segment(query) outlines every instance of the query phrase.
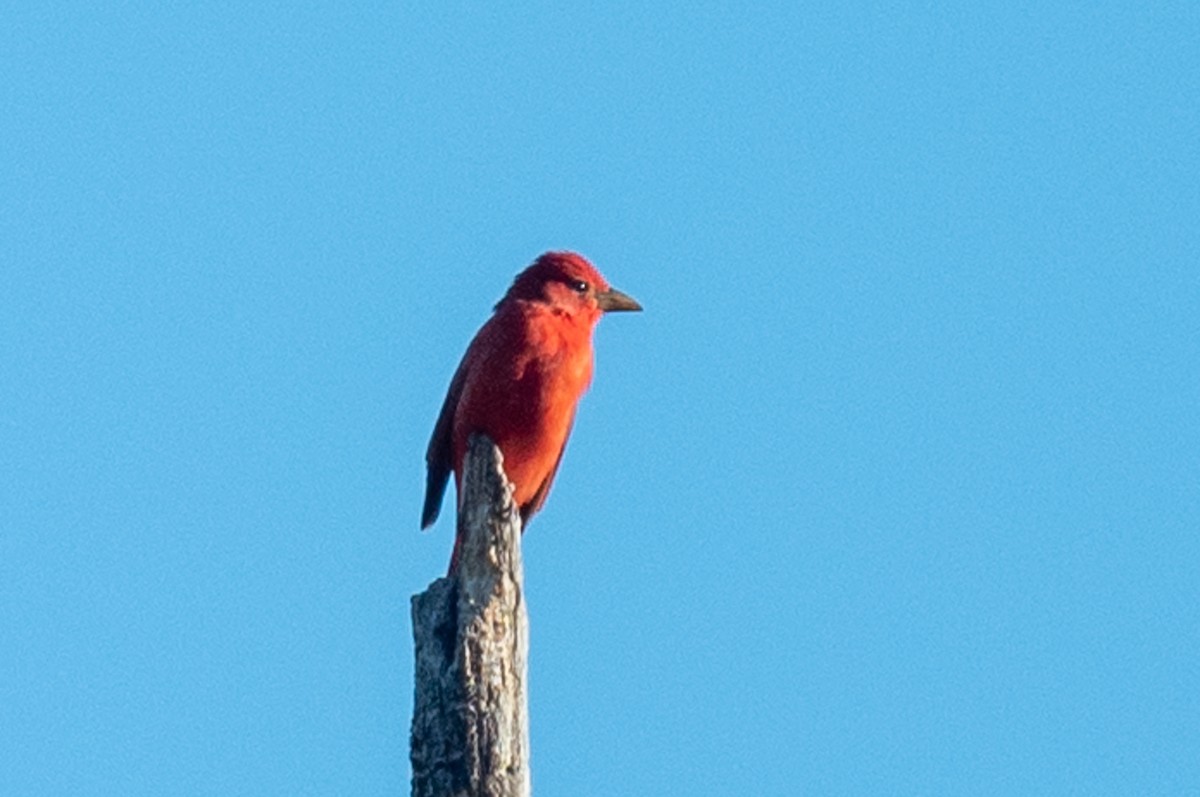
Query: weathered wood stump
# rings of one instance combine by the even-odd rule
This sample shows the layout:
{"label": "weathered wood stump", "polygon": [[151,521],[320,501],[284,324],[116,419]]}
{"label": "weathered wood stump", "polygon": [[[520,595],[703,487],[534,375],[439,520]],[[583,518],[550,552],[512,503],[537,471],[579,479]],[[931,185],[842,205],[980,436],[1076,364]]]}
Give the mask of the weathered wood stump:
{"label": "weathered wood stump", "polygon": [[523,574],[520,550],[521,524],[497,447],[485,436],[472,436],[464,465],[464,494],[457,516],[462,541],[456,573],[433,582],[427,590],[411,599],[415,649],[415,706],[411,732],[412,792],[413,797],[527,797],[530,793],[527,692],[528,623],[523,594]]}

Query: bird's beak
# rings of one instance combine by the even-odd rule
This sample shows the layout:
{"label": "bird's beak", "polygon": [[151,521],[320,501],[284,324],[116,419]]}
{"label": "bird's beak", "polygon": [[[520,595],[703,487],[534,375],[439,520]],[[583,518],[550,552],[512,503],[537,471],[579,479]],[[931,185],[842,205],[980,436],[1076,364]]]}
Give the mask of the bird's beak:
{"label": "bird's beak", "polygon": [[611,289],[596,293],[597,306],[604,312],[629,311],[642,311],[642,306],[631,297],[617,290]]}

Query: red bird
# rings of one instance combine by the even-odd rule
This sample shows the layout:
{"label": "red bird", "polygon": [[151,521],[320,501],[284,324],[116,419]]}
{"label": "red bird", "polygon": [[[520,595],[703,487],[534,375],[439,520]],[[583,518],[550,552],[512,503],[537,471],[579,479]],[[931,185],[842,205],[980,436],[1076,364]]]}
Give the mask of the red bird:
{"label": "red bird", "polygon": [[[514,499],[524,524],[543,506],[565,449],[579,399],[591,383],[593,369],[592,332],[603,312],[642,310],[634,299],[610,287],[602,275],[581,255],[571,252],[548,252],[519,274],[470,344],[450,384],[427,450],[427,483],[421,522],[426,529],[436,521],[450,472],[454,472],[457,492],[461,495],[463,462],[470,434],[483,432],[501,449],[505,471],[514,488]],[[456,538],[449,571],[454,572],[461,540]]]}

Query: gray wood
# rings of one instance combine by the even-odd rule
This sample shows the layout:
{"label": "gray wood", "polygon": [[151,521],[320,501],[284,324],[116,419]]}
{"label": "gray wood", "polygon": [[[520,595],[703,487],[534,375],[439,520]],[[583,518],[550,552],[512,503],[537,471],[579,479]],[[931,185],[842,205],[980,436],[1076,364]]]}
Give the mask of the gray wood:
{"label": "gray wood", "polygon": [[528,624],[523,594],[523,575],[520,551],[521,523],[502,465],[501,453],[485,436],[473,436],[464,463],[464,498],[457,517],[464,536],[456,574],[434,581],[427,590],[411,599],[416,656],[414,713],[411,732],[412,794],[416,797],[527,797],[530,793],[527,693]]}

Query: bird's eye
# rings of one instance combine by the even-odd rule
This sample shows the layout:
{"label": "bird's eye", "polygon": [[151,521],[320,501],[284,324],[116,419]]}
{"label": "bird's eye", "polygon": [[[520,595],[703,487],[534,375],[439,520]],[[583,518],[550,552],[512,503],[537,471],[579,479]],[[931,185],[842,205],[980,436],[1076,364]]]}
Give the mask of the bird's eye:
{"label": "bird's eye", "polygon": [[587,282],[580,280],[570,281],[569,285],[571,289],[581,294],[587,293],[589,286]]}

